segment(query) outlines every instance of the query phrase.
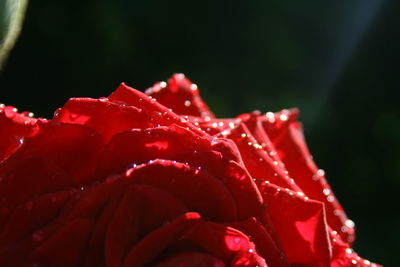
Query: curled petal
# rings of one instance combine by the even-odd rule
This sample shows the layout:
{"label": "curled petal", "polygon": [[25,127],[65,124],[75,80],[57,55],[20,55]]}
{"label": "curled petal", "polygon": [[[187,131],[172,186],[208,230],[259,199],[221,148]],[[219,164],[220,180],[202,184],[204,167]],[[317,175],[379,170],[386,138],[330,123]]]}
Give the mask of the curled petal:
{"label": "curled petal", "polygon": [[176,113],[180,115],[187,115],[203,117],[214,118],[214,114],[210,110],[205,102],[201,98],[196,84],[194,84],[190,81],[182,74],[174,74],[168,81],[168,83],[163,82],[157,83],[150,88],[146,90],[146,93],[156,99],[160,103],[167,107],[172,109]]}
{"label": "curled petal", "polygon": [[280,156],[291,176],[295,177],[296,182],[306,195],[311,198],[325,203],[328,225],[337,231],[346,242],[352,243],[354,239],[354,234],[353,223],[347,217],[343,209],[337,200],[326,180],[323,171],[318,169],[314,162],[306,145],[300,123],[295,122],[291,122],[278,131],[271,127],[267,127],[269,132],[274,132],[275,138],[273,142]]}
{"label": "curled petal", "polygon": [[22,113],[18,113],[14,107],[10,106],[5,106],[0,103],[0,162],[3,161],[15,152],[24,142],[24,138],[30,135],[34,130],[34,126],[36,122],[36,119],[30,117],[29,114]]}
{"label": "curled petal", "polygon": [[326,221],[324,207],[321,202],[310,200],[287,189],[281,188],[271,184],[266,184],[262,189],[263,196],[267,207],[267,213],[269,216],[282,244],[290,264],[302,264],[306,266],[329,266],[331,257],[331,248]]}
{"label": "curled petal", "polygon": [[201,136],[207,136],[207,134],[203,131],[191,123],[185,118],[178,115],[168,108],[161,104],[157,102],[155,98],[151,98],[145,94],[132,88],[127,86],[123,82],[109,97],[110,101],[118,103],[126,104],[144,110],[149,114],[151,114],[152,119],[155,123],[163,126],[167,126],[171,124],[175,124],[189,129]]}

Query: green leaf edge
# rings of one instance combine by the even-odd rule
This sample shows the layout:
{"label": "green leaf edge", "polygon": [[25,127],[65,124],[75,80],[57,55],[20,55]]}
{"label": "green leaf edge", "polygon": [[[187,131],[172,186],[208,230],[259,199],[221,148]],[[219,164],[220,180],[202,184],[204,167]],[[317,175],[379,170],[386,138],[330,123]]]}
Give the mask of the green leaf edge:
{"label": "green leaf edge", "polygon": [[28,0],[19,0],[16,7],[14,11],[12,11],[16,13],[10,15],[10,19],[9,26],[7,30],[6,34],[3,40],[1,40],[0,47],[0,72],[3,68],[4,64],[18,37],[21,31],[26,9],[27,8]]}

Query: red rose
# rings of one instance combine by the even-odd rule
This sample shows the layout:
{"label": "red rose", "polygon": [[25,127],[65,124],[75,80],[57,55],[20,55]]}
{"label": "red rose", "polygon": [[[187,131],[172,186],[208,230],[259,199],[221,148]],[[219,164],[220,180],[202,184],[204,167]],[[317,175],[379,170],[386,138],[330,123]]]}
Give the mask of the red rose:
{"label": "red rose", "polygon": [[317,169],[306,147],[300,124],[296,120],[298,110],[286,110],[276,113],[248,113],[233,119],[217,119],[201,99],[196,86],[181,74],[176,74],[167,82],[157,83],[144,94],[123,84],[107,98],[94,99],[86,98],[71,98],[63,108],[57,110],[52,120],[31,118],[27,113],[17,113],[13,107],[0,106],[0,266],[216,266],[378,266],[358,257],[351,247],[354,237],[353,223],[348,219],[325,180],[323,171]]}

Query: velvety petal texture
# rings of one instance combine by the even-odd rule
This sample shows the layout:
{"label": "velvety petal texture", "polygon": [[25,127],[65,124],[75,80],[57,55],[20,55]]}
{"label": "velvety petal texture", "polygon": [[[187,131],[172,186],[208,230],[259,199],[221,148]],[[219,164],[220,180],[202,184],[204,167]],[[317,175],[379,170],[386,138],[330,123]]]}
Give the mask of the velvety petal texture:
{"label": "velvety petal texture", "polygon": [[317,168],[306,145],[296,109],[262,113],[257,111],[229,119],[217,119],[199,94],[198,86],[181,74],[176,74],[166,81],[156,83],[143,93],[122,83],[107,99],[73,98],[55,112],[54,119],[33,118],[30,112],[20,113],[13,107],[0,104],[0,266],[83,266],[138,267],[142,266],[167,267],[228,267],[299,267],[380,266],[359,257],[351,248],[354,238],[354,223],[348,219],[326,180],[324,171]]}

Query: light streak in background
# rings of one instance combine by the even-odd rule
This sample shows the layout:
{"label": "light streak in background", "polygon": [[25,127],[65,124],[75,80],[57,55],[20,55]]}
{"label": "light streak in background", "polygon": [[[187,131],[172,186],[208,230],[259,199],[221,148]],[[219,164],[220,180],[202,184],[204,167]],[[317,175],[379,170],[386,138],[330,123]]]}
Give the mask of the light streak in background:
{"label": "light streak in background", "polygon": [[[373,20],[378,14],[385,0],[360,0],[352,3],[353,5],[347,14],[347,17],[338,17],[331,23],[341,24],[341,31],[335,43],[328,45],[333,48],[327,61],[323,63],[326,67],[319,71],[319,78],[316,84],[311,86],[315,89],[313,110],[308,114],[307,118],[309,127],[313,125],[318,118],[318,112],[327,102],[334,86],[336,82],[340,79],[341,75],[347,66],[350,59],[355,50],[359,46],[368,27]],[[316,79],[315,72],[312,76]]]}

